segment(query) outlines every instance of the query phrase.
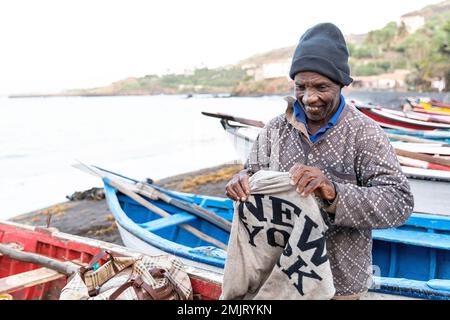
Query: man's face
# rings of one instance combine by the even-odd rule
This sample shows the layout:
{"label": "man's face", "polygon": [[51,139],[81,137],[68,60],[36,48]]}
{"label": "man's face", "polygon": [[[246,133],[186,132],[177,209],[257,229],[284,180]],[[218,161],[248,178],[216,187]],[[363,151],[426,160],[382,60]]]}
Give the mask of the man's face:
{"label": "man's face", "polygon": [[309,120],[316,122],[327,122],[333,115],[338,108],[340,101],[340,92],[341,88],[339,84],[337,84],[328,78],[320,74],[313,72],[300,72],[294,77],[295,85],[295,95],[298,101],[303,104],[306,115]]}

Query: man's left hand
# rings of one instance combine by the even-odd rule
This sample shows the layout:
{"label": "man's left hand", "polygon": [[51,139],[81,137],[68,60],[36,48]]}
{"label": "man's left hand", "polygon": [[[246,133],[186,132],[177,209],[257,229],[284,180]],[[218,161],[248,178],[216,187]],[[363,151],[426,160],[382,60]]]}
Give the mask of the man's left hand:
{"label": "man's left hand", "polygon": [[291,179],[291,184],[297,186],[296,191],[302,196],[306,197],[313,193],[322,199],[329,201],[333,201],[336,196],[336,191],[334,185],[323,173],[319,168],[308,166],[301,164],[296,163],[289,171]]}

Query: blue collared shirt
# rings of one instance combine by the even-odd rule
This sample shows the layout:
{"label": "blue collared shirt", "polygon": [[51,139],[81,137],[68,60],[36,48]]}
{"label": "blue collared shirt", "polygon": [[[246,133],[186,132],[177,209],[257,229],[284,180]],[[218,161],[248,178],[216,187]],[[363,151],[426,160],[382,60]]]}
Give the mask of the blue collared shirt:
{"label": "blue collared shirt", "polygon": [[293,107],[296,120],[304,124],[308,132],[311,141],[314,143],[330,128],[335,125],[345,105],[345,101],[344,97],[340,94],[340,105],[338,109],[333,116],[324,127],[320,128],[315,134],[311,134],[308,127],[306,114],[299,102],[296,100]]}

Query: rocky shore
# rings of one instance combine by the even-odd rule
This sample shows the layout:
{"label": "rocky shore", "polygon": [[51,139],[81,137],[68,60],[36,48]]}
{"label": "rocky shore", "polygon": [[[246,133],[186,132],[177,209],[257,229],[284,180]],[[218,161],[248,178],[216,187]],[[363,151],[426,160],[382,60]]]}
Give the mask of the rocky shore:
{"label": "rocky shore", "polygon": [[[48,226],[56,228],[62,232],[101,240],[121,245],[123,245],[112,214],[109,209],[105,199],[103,189],[94,188],[80,192],[75,192],[67,197],[72,200],[11,218],[10,220],[19,223],[31,225]],[[236,172],[242,170],[242,165],[230,164],[226,164],[165,178],[155,182],[155,184],[171,190],[214,196],[225,197],[224,192],[226,184]]]}

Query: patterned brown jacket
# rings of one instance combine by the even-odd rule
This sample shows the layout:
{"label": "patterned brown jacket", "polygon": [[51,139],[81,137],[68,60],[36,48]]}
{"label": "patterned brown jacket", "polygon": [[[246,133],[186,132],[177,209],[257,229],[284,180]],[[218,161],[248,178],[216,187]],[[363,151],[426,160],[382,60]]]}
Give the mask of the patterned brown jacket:
{"label": "patterned brown jacket", "polygon": [[394,150],[382,128],[371,119],[362,114],[353,106],[346,104],[336,124],[314,143],[310,141],[306,128],[303,123],[297,121],[293,113],[294,98],[287,97],[288,105],[286,113],[271,120],[260,132],[252,148],[245,166],[251,173],[260,170],[288,171],[296,162],[320,168],[335,186],[338,195],[331,206],[327,206],[319,200],[324,210],[332,214],[328,214],[330,227],[326,235],[328,256],[331,266],[337,296],[348,296],[361,294],[367,291],[371,284],[373,271],[377,270],[372,264],[372,229],[387,228],[401,225],[408,219],[413,209],[413,198],[408,181],[402,172]]}

